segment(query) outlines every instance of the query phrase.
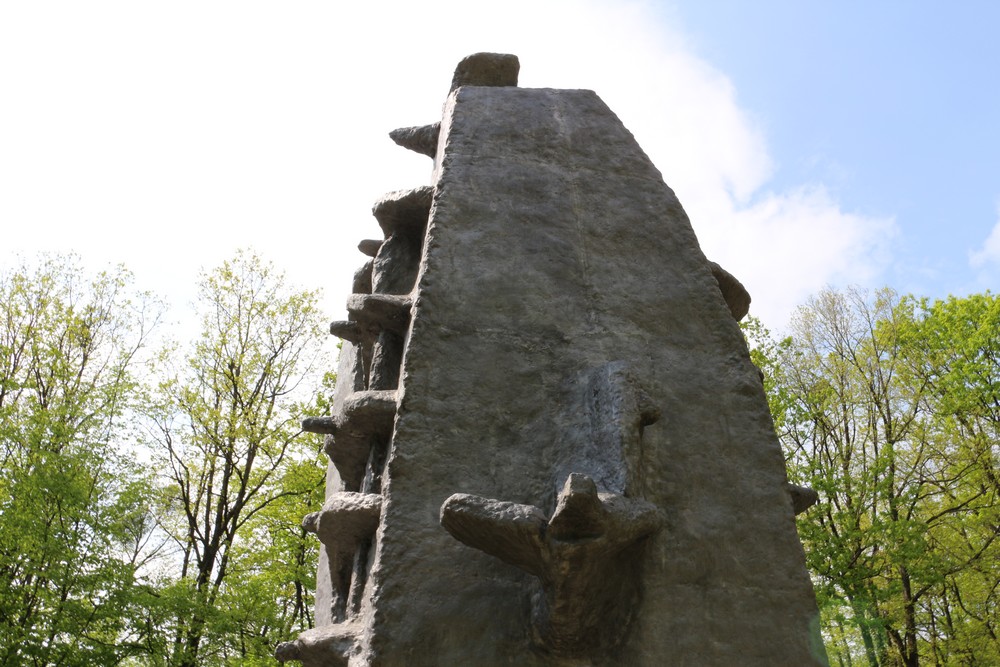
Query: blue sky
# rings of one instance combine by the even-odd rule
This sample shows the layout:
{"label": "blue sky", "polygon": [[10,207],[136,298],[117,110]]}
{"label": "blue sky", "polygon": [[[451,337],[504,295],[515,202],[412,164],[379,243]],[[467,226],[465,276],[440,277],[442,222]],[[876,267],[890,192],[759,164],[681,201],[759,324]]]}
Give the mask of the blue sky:
{"label": "blue sky", "polygon": [[273,260],[303,286],[324,287],[330,319],[340,319],[353,270],[363,261],[355,243],[378,232],[369,207],[383,192],[425,184],[431,175],[428,159],[399,149],[385,135],[391,128],[436,121],[458,59],[477,50],[519,54],[522,86],[594,88],[628,126],[681,198],[706,253],[744,280],[755,299],[751,311],[779,330],[799,303],[825,285],[890,286],[934,297],[992,289],[1000,280],[1000,88],[998,84],[1000,3],[867,2],[554,0],[370,2],[339,6],[323,1],[279,2],[94,0],[90,2],[0,3],[0,226],[4,233],[0,262],[42,251],[78,251],[91,266],[124,261],[144,286],[180,306],[192,297],[195,275],[249,245]]}
{"label": "blue sky", "polygon": [[662,14],[664,20],[679,20],[695,51],[729,77],[738,92],[740,103],[760,124],[778,166],[768,186],[780,190],[805,182],[824,182],[845,208],[870,216],[893,216],[900,230],[883,281],[901,290],[936,296],[988,289],[998,285],[997,255],[973,268],[968,254],[979,251],[997,220],[1000,200],[1000,86],[996,83],[1000,60],[1000,4],[993,2],[743,2],[718,0],[714,2],[680,2]]}

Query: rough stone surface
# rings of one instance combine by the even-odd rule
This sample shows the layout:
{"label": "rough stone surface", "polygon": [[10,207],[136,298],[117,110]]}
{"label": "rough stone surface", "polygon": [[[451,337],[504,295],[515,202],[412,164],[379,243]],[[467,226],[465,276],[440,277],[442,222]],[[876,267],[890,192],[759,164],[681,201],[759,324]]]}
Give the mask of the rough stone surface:
{"label": "rough stone surface", "polygon": [[400,230],[388,236],[378,250],[373,260],[372,289],[373,293],[400,294],[409,294],[413,289],[419,267],[423,228],[407,231]]}
{"label": "rough stone surface", "polygon": [[381,330],[373,346],[369,385],[373,390],[390,390],[397,389],[403,350],[403,340],[402,336],[390,330]]}
{"label": "rough stone surface", "polygon": [[357,322],[347,321],[333,321],[330,326],[330,334],[353,343],[359,343],[362,339],[363,331],[361,327]]}
{"label": "rough stone surface", "polygon": [[373,214],[387,237],[394,232],[401,230],[413,230],[422,233],[427,223],[434,188],[423,186],[417,188],[389,193],[378,200],[373,207]]}
{"label": "rough stone surface", "polygon": [[792,500],[793,510],[796,515],[803,513],[819,501],[819,496],[817,492],[810,488],[793,484],[789,484],[788,489]]}
{"label": "rough stone surface", "polygon": [[367,294],[372,292],[372,280],[373,262],[369,261],[355,272],[352,287],[352,292],[356,294]]}
{"label": "rough stone surface", "polygon": [[563,657],[605,658],[616,649],[627,630],[638,595],[638,568],[642,552],[639,542],[662,526],[662,513],[651,503],[614,494],[599,494],[592,478],[575,473],[568,477],[550,519],[537,507],[483,498],[467,494],[454,494],[441,507],[441,524],[457,539],[538,577],[542,594],[533,596],[532,625],[535,642],[541,650]]}
{"label": "rough stone surface", "polygon": [[358,322],[361,327],[381,329],[387,329],[401,333],[405,330],[409,322],[412,299],[405,295],[369,294],[364,295],[354,294],[348,298],[347,309],[352,322]]}
{"label": "rough stone surface", "polygon": [[376,255],[383,242],[381,240],[371,239],[366,239],[359,242],[358,247],[359,251],[368,256],[374,258]]}
{"label": "rough stone surface", "polygon": [[339,407],[339,412],[333,416],[333,436],[328,438],[324,449],[338,471],[346,490],[358,492],[365,474],[365,466],[368,461],[375,441],[388,438],[392,430],[396,409],[396,391],[356,391],[345,398]]}
{"label": "rough stone surface", "polygon": [[717,263],[711,262],[710,267],[726,302],[734,318],[739,321],[748,314],[751,301],[750,295],[741,282]]}
{"label": "rough stone surface", "polygon": [[320,511],[306,516],[303,520],[303,527],[310,532],[314,532],[329,550],[346,552],[354,549],[360,540],[372,537],[380,519],[382,497],[376,494],[351,492],[336,492],[329,497]]}
{"label": "rough stone surface", "polygon": [[336,433],[336,421],[331,417],[311,417],[302,420],[301,425],[302,430],[306,432],[320,434],[327,434],[332,435]]}
{"label": "rough stone surface", "polygon": [[435,123],[430,125],[400,128],[389,133],[390,138],[399,145],[419,153],[433,158],[436,154],[440,129],[440,123]]}
{"label": "rough stone surface", "polygon": [[348,667],[350,658],[358,653],[359,645],[358,639],[359,627],[355,624],[339,624],[320,627],[304,632],[294,641],[281,644],[275,649],[275,658],[282,663],[291,660],[300,661],[304,667]]}
{"label": "rough stone surface", "polygon": [[[342,406],[354,392],[364,389],[362,360],[357,345],[344,341],[337,367],[337,381],[331,401],[334,406]],[[321,542],[315,599],[315,623],[317,628],[323,628],[334,623],[334,611],[337,605],[334,592],[328,554],[325,546]],[[328,498],[342,491],[346,487],[332,460],[327,467],[326,494]],[[327,434],[324,449],[328,452],[334,449],[335,437]]]}
{"label": "rough stone surface", "polygon": [[492,53],[478,53],[466,57],[457,66],[453,76],[451,92],[461,86],[516,86],[518,81],[519,67],[519,61],[516,55]]}
{"label": "rough stone surface", "polygon": [[360,541],[350,565],[332,563],[326,545],[317,582],[317,636],[306,633],[282,654],[329,665],[627,666],[825,665],[812,589],[795,529],[793,499],[761,383],[735,318],[739,311],[700,248],[679,201],[621,123],[592,91],[510,88],[509,59],[478,55],[460,66],[442,120],[431,189],[391,194],[376,204],[375,215],[386,236],[418,230],[420,257],[411,293],[383,281],[411,256],[404,252],[373,269],[368,287],[348,299],[349,319],[360,333],[344,343],[333,407],[328,494],[347,491],[383,496],[373,539]]}
{"label": "rough stone surface", "polygon": [[331,617],[337,621],[345,621],[349,613],[357,607],[360,601],[356,599],[352,605],[352,583],[357,555],[361,547],[370,544],[380,517],[382,502],[381,495],[371,493],[339,492],[331,495],[320,511],[307,515],[301,523],[304,529],[317,535],[325,548],[325,564],[329,572],[331,584]]}
{"label": "rough stone surface", "polygon": [[442,129],[445,148],[436,172],[436,192],[404,361],[400,406],[388,461],[388,496],[371,575],[371,657],[383,665],[404,665],[408,655],[437,655],[441,664],[552,664],[554,658],[532,651],[531,595],[537,593],[535,577],[457,541],[435,524],[434,510],[456,492],[541,508],[552,507],[577,449],[590,447],[594,431],[573,418],[593,370],[620,359],[663,418],[642,430],[641,446],[624,454],[636,472],[631,493],[663,510],[666,524],[644,544],[638,587],[641,593],[626,635],[612,657],[594,657],[594,664],[662,665],[666,655],[677,665],[804,665],[822,663],[822,649],[815,645],[816,608],[785,485],[784,461],[772,428],[763,391],[737,325],[677,199],[618,120],[592,92],[463,87],[448,103]]}

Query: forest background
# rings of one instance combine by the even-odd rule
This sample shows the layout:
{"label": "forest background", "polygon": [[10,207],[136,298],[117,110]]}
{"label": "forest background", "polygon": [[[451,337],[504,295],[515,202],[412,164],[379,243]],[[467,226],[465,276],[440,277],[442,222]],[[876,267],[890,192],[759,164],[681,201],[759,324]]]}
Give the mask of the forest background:
{"label": "forest background", "polygon": [[328,412],[324,399],[331,389],[333,361],[316,304],[317,292],[293,288],[276,268],[251,253],[241,253],[200,277],[195,308],[201,330],[182,344],[168,338],[164,305],[150,294],[137,291],[124,267],[89,275],[74,257],[50,256],[0,273],[0,665],[272,665],[274,645],[311,625],[318,542],[302,528],[302,517],[322,506],[326,462],[314,437],[300,437],[300,419]]}
{"label": "forest background", "polygon": [[[318,543],[303,527],[302,518],[322,505],[326,463],[317,438],[300,433],[300,419],[328,413],[334,363],[314,292],[290,285],[281,271],[251,252],[240,252],[198,280],[199,333],[183,345],[164,334],[164,304],[135,288],[124,267],[89,275],[76,257],[47,256],[0,273],[0,665],[274,665],[273,647],[311,626]],[[816,489],[820,501],[796,519],[821,611],[821,627],[832,665],[897,667],[1000,664],[1000,327],[1000,299],[989,292],[934,301],[892,291],[827,288],[798,307],[787,336],[775,338],[756,317],[742,323],[754,362],[758,365],[792,482]]]}

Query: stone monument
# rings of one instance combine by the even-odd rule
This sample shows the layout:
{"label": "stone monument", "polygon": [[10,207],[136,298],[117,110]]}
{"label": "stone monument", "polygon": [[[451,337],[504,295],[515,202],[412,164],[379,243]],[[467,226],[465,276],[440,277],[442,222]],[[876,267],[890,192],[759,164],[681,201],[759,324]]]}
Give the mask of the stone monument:
{"label": "stone monument", "polygon": [[793,520],[816,496],[789,484],[760,379],[737,323],[749,307],[749,294],[734,277],[705,258],[677,197],[616,116],[592,91],[517,88],[518,59],[508,54],[475,54],[458,64],[440,123],[390,132],[396,143],[434,158],[431,185],[386,195],[373,206],[383,238],[358,245],[371,259],[356,273],[346,321],[333,323],[330,331],[344,340],[331,416],[304,421],[303,430],[324,434],[330,464],[325,506],[303,522],[322,542],[316,601],[316,628],[277,648],[275,657],[314,666],[582,666],[586,665],[797,666],[826,664],[813,592]]}

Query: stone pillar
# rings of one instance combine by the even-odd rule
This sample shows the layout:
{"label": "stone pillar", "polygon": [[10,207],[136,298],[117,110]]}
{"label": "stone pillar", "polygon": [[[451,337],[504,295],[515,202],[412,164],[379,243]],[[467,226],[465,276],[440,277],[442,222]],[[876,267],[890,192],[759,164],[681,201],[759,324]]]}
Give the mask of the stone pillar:
{"label": "stone pillar", "polygon": [[735,318],[744,316],[750,297],[737,279],[705,258],[678,199],[620,121],[591,90],[518,89],[516,57],[478,53],[459,64],[441,123],[393,131],[397,143],[435,158],[431,186],[386,196],[374,208],[384,239],[361,243],[373,260],[358,273],[347,320],[330,328],[345,339],[332,415],[303,425],[325,435],[332,462],[327,505],[304,522],[323,541],[316,627],[277,649],[277,657],[310,665],[638,665],[825,665],[815,603],[793,517],[812,500],[809,489],[790,489],[762,386]]}

